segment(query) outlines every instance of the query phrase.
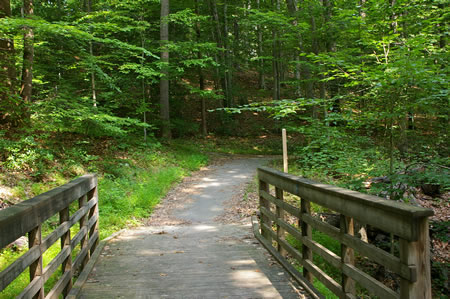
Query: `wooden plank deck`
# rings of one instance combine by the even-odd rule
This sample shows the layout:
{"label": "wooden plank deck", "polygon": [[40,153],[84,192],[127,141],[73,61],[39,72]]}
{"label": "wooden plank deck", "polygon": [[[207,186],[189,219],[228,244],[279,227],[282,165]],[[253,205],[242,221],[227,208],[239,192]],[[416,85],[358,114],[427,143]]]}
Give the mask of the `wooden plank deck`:
{"label": "wooden plank deck", "polygon": [[[231,159],[211,167],[189,179],[184,189],[174,189],[174,198],[169,197],[169,201],[181,202],[180,206],[171,210],[163,202],[150,218],[157,219],[160,212],[182,220],[179,225],[163,226],[165,222],[153,222],[159,226],[142,227],[126,231],[106,243],[96,265],[81,290],[81,298],[265,298],[303,298],[304,291],[290,280],[289,275],[272,258],[253,236],[250,219],[244,224],[224,224],[217,221],[216,217],[224,213],[224,207],[246,182],[251,181],[255,175],[257,167],[267,162],[267,158],[248,158]],[[167,225],[173,223],[168,220]]]}
{"label": "wooden plank deck", "polygon": [[82,289],[81,298],[301,298],[307,295],[290,280],[288,274],[276,263],[262,246],[254,239],[250,226],[210,224],[196,224],[198,225],[158,227],[142,227],[125,233],[107,243],[90,277]]}

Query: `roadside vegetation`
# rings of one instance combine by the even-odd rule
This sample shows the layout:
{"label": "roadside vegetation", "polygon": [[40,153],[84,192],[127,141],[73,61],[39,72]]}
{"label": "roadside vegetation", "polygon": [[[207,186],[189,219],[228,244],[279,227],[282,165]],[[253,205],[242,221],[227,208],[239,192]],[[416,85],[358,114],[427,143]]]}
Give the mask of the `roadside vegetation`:
{"label": "roadside vegetation", "polygon": [[[0,174],[0,185],[1,191],[0,204],[4,207],[33,197],[65,183],[85,173],[97,173],[99,180],[100,237],[103,239],[122,229],[140,225],[150,215],[153,208],[173,185],[192,172],[207,164],[208,156],[191,148],[175,144],[170,146],[162,144],[153,138],[146,142],[142,142],[135,139],[123,139],[103,138],[95,143],[88,136],[68,135],[42,136],[40,133],[24,139],[8,139],[8,144],[2,143],[2,150],[8,156]],[[28,246],[25,239],[15,243],[0,253],[0,270],[3,270],[26,251]],[[0,294],[0,298],[12,298],[19,294],[28,283],[28,271],[26,271]],[[59,243],[57,242],[44,254],[44,266],[59,253]],[[54,217],[47,221],[43,227],[43,236],[49,233],[57,226],[58,220]],[[50,289],[61,274],[59,270],[47,283],[46,289]],[[75,235],[77,231],[73,229],[71,233]]]}

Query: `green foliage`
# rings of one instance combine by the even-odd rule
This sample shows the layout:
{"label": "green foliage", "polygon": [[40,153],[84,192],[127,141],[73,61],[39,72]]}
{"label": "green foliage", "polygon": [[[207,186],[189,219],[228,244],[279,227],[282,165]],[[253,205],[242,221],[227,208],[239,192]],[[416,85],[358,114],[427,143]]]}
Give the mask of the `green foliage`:
{"label": "green foliage", "polygon": [[186,121],[182,119],[181,119],[176,118],[171,120],[172,134],[176,137],[189,137],[197,135],[199,131],[199,124],[197,123]]}
{"label": "green foliage", "polygon": [[33,176],[37,177],[43,174],[47,168],[46,166],[54,159],[54,154],[49,150],[45,148],[41,148],[36,140],[43,136],[31,135],[16,140],[4,139],[0,139],[0,150],[4,156],[3,162],[0,161],[0,166],[8,170],[21,170],[25,169],[31,171]]}
{"label": "green foliage", "polygon": [[[101,155],[93,153],[89,141],[78,140],[63,152],[66,159],[61,159],[58,165],[52,170],[54,174],[47,183],[40,182],[22,181],[16,191],[22,199],[27,199],[30,194],[37,195],[67,181],[63,174],[68,174],[72,178],[88,171],[93,168],[99,172],[99,195],[100,233],[102,239],[119,230],[124,228],[141,224],[143,219],[149,216],[154,207],[173,185],[191,172],[197,170],[208,162],[208,156],[197,152],[195,148],[176,146],[172,148],[163,146],[154,140],[150,140],[146,143],[141,143],[130,139],[126,145],[123,141],[111,140],[107,146],[111,149]],[[33,138],[7,143],[15,145],[14,149],[21,148],[17,152],[14,167],[26,167],[33,164],[28,160],[21,161],[20,153],[29,151],[33,148],[41,148],[43,142],[51,144],[51,139],[47,136],[45,140]],[[29,282],[29,274],[25,272],[0,294],[0,298],[11,298],[19,294]],[[3,250],[0,256],[0,269],[4,269],[25,251]],[[56,242],[44,255],[44,266],[59,253],[60,244]],[[48,235],[58,224],[58,219],[56,215],[43,224],[43,236]],[[45,287],[49,290],[61,275],[60,271],[53,275]],[[81,173],[73,173],[68,170],[75,165],[81,168]],[[35,157],[37,161],[44,158],[37,153]],[[78,227],[71,234],[76,235]],[[60,153],[52,158],[61,157]],[[70,207],[72,212],[77,207]],[[128,158],[120,157],[124,155]]]}
{"label": "green foliage", "polygon": [[152,126],[133,118],[127,118],[115,116],[105,109],[94,107],[92,103],[89,99],[75,99],[71,101],[61,98],[55,98],[54,100],[37,103],[35,107],[36,115],[35,119],[38,126],[42,126],[42,130],[50,131],[78,133],[94,137],[108,136],[113,137],[121,137],[137,131],[145,127],[151,130]]}
{"label": "green foliage", "polygon": [[[312,235],[312,239],[337,254],[341,253],[340,252],[340,243],[332,238],[316,230],[313,230]],[[341,278],[339,270],[333,267],[329,264],[321,257],[317,255],[314,255],[314,264],[318,266],[335,280],[339,282]],[[339,298],[319,281],[315,278],[313,284],[320,292],[322,294],[327,298]],[[300,251],[301,251],[302,245],[300,241],[288,234],[286,239],[289,243]],[[303,268],[299,266],[296,267],[298,271],[302,272]]]}

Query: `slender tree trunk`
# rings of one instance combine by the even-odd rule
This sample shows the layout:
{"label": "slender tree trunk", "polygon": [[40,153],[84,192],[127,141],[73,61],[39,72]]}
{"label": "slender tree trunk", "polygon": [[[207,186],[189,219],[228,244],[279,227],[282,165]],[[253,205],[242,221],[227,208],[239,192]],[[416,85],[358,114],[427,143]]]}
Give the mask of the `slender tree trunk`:
{"label": "slender tree trunk", "polygon": [[[202,135],[205,136],[207,135],[207,130],[206,109],[206,104],[205,99],[203,95],[201,95],[201,107],[202,131]],[[202,92],[205,89],[204,82],[204,77],[203,72],[201,66],[198,66],[197,73],[198,71],[199,81],[199,87]],[[197,43],[199,43],[201,39],[200,23],[198,22],[197,21],[195,29],[196,28]],[[199,8],[199,4],[200,0],[196,0],[195,5],[195,11],[197,15],[200,15]],[[199,51],[197,55],[198,55],[197,59],[201,60],[203,56],[201,52]]]}
{"label": "slender tree trunk", "polygon": [[235,17],[233,19],[234,38],[233,43],[233,68],[239,71],[241,70],[240,63],[241,62],[240,55],[240,50],[239,43],[241,38],[240,35],[240,28],[239,24],[238,19],[239,18]]}
{"label": "slender tree trunk", "polygon": [[[317,33],[316,22],[315,17],[312,11],[313,10],[310,10],[311,14],[311,35],[312,49],[313,53],[317,55],[319,52],[319,45],[317,37]],[[317,119],[318,117],[318,107],[314,104],[312,108],[313,109],[312,114],[312,118]],[[323,90],[320,90],[321,89],[320,85],[319,87],[320,92],[323,92]],[[315,75],[318,76],[317,72]],[[313,97],[315,98],[314,94]]]}
{"label": "slender tree trunk", "polygon": [[221,86],[224,92],[224,97],[223,106],[226,107],[228,106],[228,87],[227,83],[226,74],[221,71],[220,66],[226,66],[225,50],[224,45],[222,38],[222,31],[220,27],[220,23],[219,16],[217,8],[216,0],[210,0],[210,4],[211,14],[213,21],[215,29],[215,33],[212,33],[215,35],[216,41],[218,48],[224,49],[220,53],[219,59],[220,59],[219,67],[216,69],[219,71]]}
{"label": "slender tree trunk", "polygon": [[[216,51],[215,53],[214,51],[214,60],[216,64],[215,71],[214,81],[214,85],[215,91],[219,89],[221,84],[220,67],[220,58]],[[214,12],[216,11],[213,6],[214,5],[213,1],[209,1],[209,7],[210,7],[213,30],[211,30],[211,32],[212,40],[216,42],[216,43],[219,48],[219,37],[217,37],[217,31],[216,20]]]}
{"label": "slender tree trunk", "polygon": [[279,70],[277,48],[277,43],[278,35],[276,31],[274,30],[272,34],[273,42],[272,49],[273,59],[272,63],[273,79],[273,100],[279,100],[279,93],[280,95],[279,88]]}
{"label": "slender tree trunk", "polygon": [[[10,119],[7,121],[15,121],[11,119],[11,113],[14,108],[10,98],[15,94],[16,78],[16,70],[14,64],[14,41],[6,36],[0,35],[0,105],[0,122],[5,119]],[[11,16],[10,0],[0,0],[0,18],[9,17]]]}
{"label": "slender tree trunk", "polygon": [[[358,24],[358,40],[361,40],[362,36],[363,28],[365,25],[367,15],[366,10],[366,0],[359,0],[359,11],[360,21]],[[359,61],[359,72],[363,72],[364,56],[360,54]],[[366,104],[364,97],[361,97],[361,99],[359,102],[361,109],[361,111],[365,108]],[[335,110],[334,107],[336,105],[333,105],[333,111]],[[333,102],[336,103],[337,99]],[[362,47],[362,50],[364,50],[364,47]],[[340,108],[340,105],[337,107]],[[339,111],[336,112],[340,112],[340,109]]]}
{"label": "slender tree trunk", "polygon": [[61,20],[63,13],[64,9],[63,4],[63,0],[57,0],[57,19],[60,20]]}
{"label": "slender tree trunk", "polygon": [[225,53],[225,70],[226,92],[225,92],[227,100],[227,106],[231,108],[234,104],[233,96],[232,91],[232,65],[230,52],[228,40],[229,31],[228,24],[228,5],[226,1],[225,0],[224,7],[224,32],[223,41]]}
{"label": "slender tree trunk", "polygon": [[[280,100],[281,96],[280,95],[280,82],[281,78],[280,73],[280,47],[279,34],[278,30],[273,30],[273,78],[274,82],[273,89],[273,100]],[[280,10],[280,0],[275,0],[275,6],[277,11],[279,12]]]}
{"label": "slender tree trunk", "polygon": [[[313,99],[314,97],[314,89],[312,77],[312,73],[309,59],[305,58],[303,58],[304,65],[302,68],[302,78],[304,78],[305,84],[305,97],[308,99]],[[302,38],[300,42],[301,44],[301,49],[303,49],[302,52],[306,52],[303,45],[303,40]]]}
{"label": "slender tree trunk", "polygon": [[[32,28],[27,27],[23,30],[25,31],[24,35],[23,64],[22,75],[21,88],[20,95],[24,104],[27,105],[31,103],[32,89],[33,70],[34,50],[34,33]],[[33,16],[34,12],[32,0],[23,0],[23,9],[25,18],[29,18]],[[24,115],[27,119],[29,116],[27,110]]]}
{"label": "slender tree trunk", "polygon": [[[97,107],[97,92],[96,87],[95,72],[93,68],[91,71],[91,82],[92,98],[93,106],[96,107]],[[93,45],[91,40],[89,43],[89,51],[92,58],[93,56]]]}
{"label": "slender tree trunk", "polygon": [[393,33],[397,33],[398,31],[398,18],[396,13],[395,12],[396,0],[390,0],[390,3],[392,11],[391,20],[392,20],[391,24],[391,28],[393,31]]}
{"label": "slender tree trunk", "polygon": [[[221,83],[220,68],[220,59],[218,54],[216,53],[218,52],[214,52],[214,60],[216,64],[214,78],[214,86],[215,90],[219,90],[220,88]],[[212,39],[213,40],[217,42],[216,34],[215,34],[214,30],[211,31]],[[223,102],[222,103],[223,105]]]}
{"label": "slender tree trunk", "polygon": [[[298,58],[297,71],[296,78],[303,80],[304,89],[304,93],[305,98],[310,99],[314,98],[314,93],[313,84],[311,78],[311,69],[308,63],[309,61],[303,56],[299,57]],[[287,0],[288,8],[291,15],[295,16],[299,9],[300,1],[297,6],[297,0]],[[305,53],[305,49],[303,43],[303,37],[298,33],[298,45],[301,52]],[[296,21],[298,25],[298,18],[296,18]],[[298,91],[299,95],[301,93]]]}
{"label": "slender tree trunk", "polygon": [[[147,122],[146,113],[146,89],[145,78],[146,77],[142,76],[142,97],[143,117],[143,121],[146,125]],[[145,34],[144,30],[141,35],[141,45],[144,50],[145,47]],[[142,61],[141,66],[143,69],[145,62],[145,53],[143,50],[142,55]],[[148,141],[147,140],[147,129],[148,128],[144,127],[144,142]],[[143,18],[141,18],[141,21],[143,21]]]}
{"label": "slender tree trunk", "polygon": [[[300,82],[301,78],[301,62],[299,54],[297,51],[294,51],[295,69],[295,77],[297,86],[295,94],[299,97],[301,96],[301,86]],[[286,0],[287,5],[289,14],[293,17],[294,17],[293,23],[294,27],[298,27],[298,18],[297,14],[298,10],[297,5],[295,0]],[[299,33],[298,36],[299,46],[300,50],[302,48],[301,41],[301,37]]]}
{"label": "slender tree trunk", "polygon": [[[323,0],[323,5],[325,8],[324,14],[325,26],[327,34],[326,43],[326,50],[329,54],[336,51],[336,43],[335,34],[333,28],[330,28],[331,24],[332,14],[332,2],[329,0]],[[330,81],[326,83],[321,81],[321,97],[323,100],[327,96],[327,98],[334,98],[337,94],[337,81],[333,80],[335,81]],[[333,103],[333,108],[336,112],[340,112],[340,103],[337,98]],[[327,116],[329,107],[325,101],[324,109],[325,117]],[[320,77],[323,79],[323,76]]]}
{"label": "slender tree trunk", "polygon": [[167,46],[169,39],[169,26],[168,22],[169,10],[169,0],[161,0],[161,19],[160,28],[161,54],[161,62],[164,64],[162,68],[162,72],[163,76],[160,81],[160,114],[162,125],[162,137],[169,139],[171,138],[170,118],[169,109],[169,83],[168,74],[169,52]]}
{"label": "slender tree trunk", "polygon": [[[266,89],[265,77],[264,72],[264,60],[260,58],[259,61],[259,88],[262,89]],[[263,56],[263,33],[262,29],[260,25],[257,26],[258,38],[258,56],[261,57]],[[260,2],[262,1],[260,0],[256,0],[257,2],[257,9],[260,10],[261,6]]]}
{"label": "slender tree trunk", "polygon": [[[92,98],[93,106],[96,107],[97,107],[97,93],[96,86],[95,71],[94,67],[92,67],[91,72],[91,84]],[[91,39],[89,42],[89,52],[92,60],[93,56],[94,58],[93,51],[93,43]],[[87,12],[90,14],[92,10],[92,1],[94,0],[88,0],[87,3]],[[89,28],[89,31],[92,32],[91,28]]]}

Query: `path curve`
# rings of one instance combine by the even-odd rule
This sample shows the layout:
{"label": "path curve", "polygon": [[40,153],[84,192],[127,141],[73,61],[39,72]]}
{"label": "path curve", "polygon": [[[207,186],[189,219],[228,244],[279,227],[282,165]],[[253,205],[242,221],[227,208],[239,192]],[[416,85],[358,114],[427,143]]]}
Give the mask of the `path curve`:
{"label": "path curve", "polygon": [[[291,281],[288,275],[253,237],[250,224],[222,224],[215,220],[224,210],[224,204],[237,194],[242,185],[252,180],[256,172],[256,168],[266,163],[271,158],[263,157],[242,157],[223,161],[196,174],[178,187],[164,200],[148,223],[154,225],[128,230],[108,242],[81,292],[81,298],[266,298],[305,298],[305,294],[298,285]],[[152,218],[159,219],[152,222]]]}

